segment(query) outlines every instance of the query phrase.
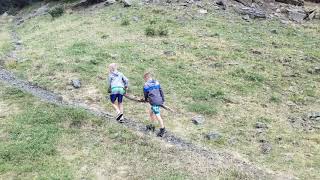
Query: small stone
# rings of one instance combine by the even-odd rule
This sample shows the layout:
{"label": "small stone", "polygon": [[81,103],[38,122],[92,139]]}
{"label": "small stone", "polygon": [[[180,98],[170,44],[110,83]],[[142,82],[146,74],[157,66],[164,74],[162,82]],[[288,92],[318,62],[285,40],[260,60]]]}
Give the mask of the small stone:
{"label": "small stone", "polygon": [[111,18],[112,21],[116,21],[118,18],[114,16],[112,17]]}
{"label": "small stone", "polygon": [[261,146],[261,152],[264,154],[269,154],[270,153],[272,149],[272,145],[268,142],[264,142]]}
{"label": "small stone", "polygon": [[113,4],[117,2],[114,0],[108,0],[103,4],[106,6],[112,5]]}
{"label": "small stone", "polygon": [[175,56],[177,54],[173,51],[167,50],[169,51],[164,51],[163,54],[167,56]]}
{"label": "small stone", "polygon": [[278,34],[278,31],[275,29],[271,30],[270,32],[274,34]]}
{"label": "small stone", "polygon": [[199,9],[198,13],[199,12],[201,14],[207,14],[209,12],[205,9]]}
{"label": "small stone", "polygon": [[81,81],[78,79],[73,79],[75,80],[71,80],[71,85],[75,88],[77,89],[81,87]]}
{"label": "small stone", "polygon": [[102,39],[106,39],[110,37],[109,35],[102,35],[101,37]]}
{"label": "small stone", "polygon": [[139,17],[135,16],[131,19],[133,19],[133,21],[138,22],[139,21]]}
{"label": "small stone", "polygon": [[217,140],[221,138],[222,136],[220,133],[216,132],[212,132],[208,133],[205,137],[209,140]]}
{"label": "small stone", "polygon": [[203,124],[205,120],[205,118],[203,116],[200,115],[192,117],[192,119],[191,119],[194,124],[196,125]]}
{"label": "small stone", "polygon": [[16,42],[16,45],[22,45],[22,41],[20,40]]}
{"label": "small stone", "polygon": [[122,1],[124,5],[124,7],[130,7],[132,4],[131,0],[122,0]]}
{"label": "small stone", "polygon": [[268,127],[266,123],[260,122],[256,122],[255,127],[258,129],[267,129]]}
{"label": "small stone", "polygon": [[242,17],[242,19],[248,22],[250,22],[250,20],[251,20],[249,15],[246,15]]}
{"label": "small stone", "polygon": [[251,49],[251,52],[254,54],[261,55],[262,53],[262,52],[256,49]]}

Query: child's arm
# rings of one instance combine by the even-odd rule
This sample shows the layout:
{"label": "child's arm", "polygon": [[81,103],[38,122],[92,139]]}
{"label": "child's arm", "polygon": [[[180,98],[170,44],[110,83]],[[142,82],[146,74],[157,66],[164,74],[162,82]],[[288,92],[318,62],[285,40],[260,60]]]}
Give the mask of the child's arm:
{"label": "child's arm", "polygon": [[125,89],[127,89],[129,84],[129,81],[127,77],[123,75],[122,74],[122,79],[124,83]]}
{"label": "child's arm", "polygon": [[162,88],[160,86],[159,92],[160,90],[160,94],[164,103],[164,100],[165,102],[164,95]]}
{"label": "child's arm", "polygon": [[143,91],[144,93],[144,101],[147,102],[148,100],[148,91],[145,90],[145,86]]}
{"label": "child's arm", "polygon": [[108,93],[111,93],[111,82],[112,80],[110,76],[108,78],[108,83],[107,81],[108,85]]}

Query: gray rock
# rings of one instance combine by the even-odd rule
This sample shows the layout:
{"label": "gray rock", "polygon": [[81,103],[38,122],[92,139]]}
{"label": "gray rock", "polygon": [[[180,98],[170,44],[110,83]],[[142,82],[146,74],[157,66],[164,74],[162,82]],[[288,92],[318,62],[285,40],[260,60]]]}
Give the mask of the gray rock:
{"label": "gray rock", "polygon": [[116,3],[116,0],[108,0],[103,4],[106,6],[112,5]]}
{"label": "gray rock", "polygon": [[261,152],[264,154],[269,154],[270,153],[272,149],[272,146],[269,142],[265,142],[261,144]]}
{"label": "gray rock", "polygon": [[163,54],[167,56],[175,56],[177,54],[173,51],[167,50],[169,51],[164,51]]}
{"label": "gray rock", "polygon": [[140,20],[139,17],[135,16],[131,18],[134,20],[132,21],[138,22]]}
{"label": "gray rock", "polygon": [[192,117],[192,119],[191,119],[194,124],[196,125],[203,124],[205,120],[205,118],[203,116],[199,115]]}
{"label": "gray rock", "polygon": [[313,74],[320,74],[320,65],[319,67],[317,66],[315,67],[309,68],[307,71],[308,73]]}
{"label": "gray rock", "polygon": [[206,137],[205,135],[206,139],[211,140],[217,140],[223,137],[222,136],[220,133],[216,132],[211,132],[207,134],[206,133]]}
{"label": "gray rock", "polygon": [[303,22],[304,18],[305,20],[306,14],[304,11],[295,10],[289,10],[289,19],[291,20],[299,23]]}
{"label": "gray rock", "polygon": [[256,122],[255,127],[258,129],[267,129],[268,127],[266,123],[260,122]]}
{"label": "gray rock", "polygon": [[6,13],[5,11],[2,15],[2,17],[7,17],[8,15],[7,11]]}
{"label": "gray rock", "polygon": [[315,119],[319,117],[320,117],[320,112],[311,112],[307,114],[307,117],[310,119]]}
{"label": "gray rock", "polygon": [[199,12],[201,14],[207,14],[209,12],[205,9],[199,9],[198,13]]}
{"label": "gray rock", "polygon": [[252,21],[251,20],[249,15],[245,15],[241,17],[243,18],[242,19],[248,22]]}
{"label": "gray rock", "polygon": [[276,2],[287,3],[285,4],[290,4],[298,6],[303,6],[304,4],[304,0],[275,0]]}
{"label": "gray rock", "polygon": [[278,31],[275,29],[271,30],[270,32],[274,34],[278,34]]}
{"label": "gray rock", "polygon": [[131,0],[122,0],[122,1],[124,5],[124,7],[130,7],[132,4]]}
{"label": "gray rock", "polygon": [[17,46],[18,44],[18,46],[22,45],[22,41],[20,40],[16,42],[15,42]]}
{"label": "gray rock", "polygon": [[220,7],[224,10],[226,10],[227,6],[226,0],[217,0],[216,3],[217,5],[222,6]]}
{"label": "gray rock", "polygon": [[75,88],[77,89],[81,87],[81,81],[78,79],[73,79],[75,80],[71,80],[71,85]]}
{"label": "gray rock", "polygon": [[240,14],[245,15],[249,15],[250,18],[266,18],[266,13],[262,10],[256,8],[248,7],[240,7],[235,10]]}
{"label": "gray rock", "polygon": [[119,18],[115,16],[111,17],[112,22],[113,21],[115,21]]}

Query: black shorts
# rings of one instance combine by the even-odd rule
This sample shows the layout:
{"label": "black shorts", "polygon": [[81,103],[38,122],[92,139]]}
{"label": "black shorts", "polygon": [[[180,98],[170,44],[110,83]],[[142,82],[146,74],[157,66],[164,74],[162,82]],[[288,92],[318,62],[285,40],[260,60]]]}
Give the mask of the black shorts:
{"label": "black shorts", "polygon": [[121,94],[111,94],[110,97],[111,102],[114,103],[115,103],[116,100],[118,100],[118,103],[122,103],[123,97],[123,95]]}

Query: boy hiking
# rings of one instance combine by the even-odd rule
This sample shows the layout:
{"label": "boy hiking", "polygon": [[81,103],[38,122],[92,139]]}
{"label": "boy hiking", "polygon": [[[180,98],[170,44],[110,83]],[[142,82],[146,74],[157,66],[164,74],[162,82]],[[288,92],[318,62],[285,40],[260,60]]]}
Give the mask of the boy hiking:
{"label": "boy hiking", "polygon": [[[109,65],[108,87],[108,91],[110,94],[110,98],[112,105],[116,111],[117,114],[115,119],[121,123],[123,120],[123,106],[122,102],[124,94],[125,94],[127,89],[128,89],[128,80],[122,73],[117,70],[118,67],[116,63],[113,63]],[[117,103],[116,101],[117,99]]]}
{"label": "boy hiking", "polygon": [[[166,132],[162,117],[161,118],[160,111],[160,106],[162,106],[164,102],[164,95],[162,90],[158,81],[152,78],[152,74],[149,72],[144,74],[145,85],[144,86],[144,100],[150,103],[151,107],[149,111],[149,114],[151,121],[158,121],[160,124],[160,130],[158,134],[157,135],[158,137],[162,137],[165,133]],[[155,131],[155,125],[151,124],[146,126],[146,129],[149,130]]]}

